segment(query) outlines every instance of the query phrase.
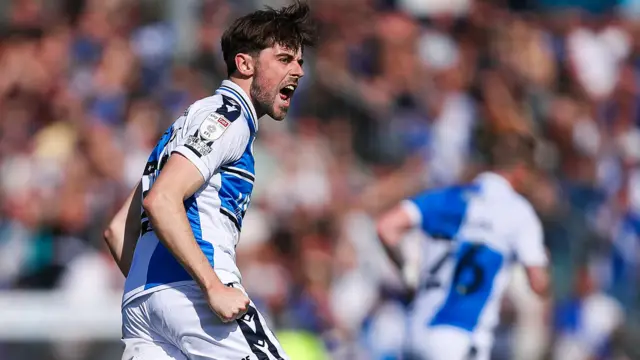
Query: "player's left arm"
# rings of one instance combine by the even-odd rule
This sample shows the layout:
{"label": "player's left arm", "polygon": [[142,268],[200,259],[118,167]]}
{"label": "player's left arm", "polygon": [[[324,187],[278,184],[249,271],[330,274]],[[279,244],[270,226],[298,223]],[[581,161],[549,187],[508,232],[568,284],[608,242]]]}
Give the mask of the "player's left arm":
{"label": "player's left arm", "polygon": [[393,262],[402,270],[405,265],[400,246],[407,233],[413,229],[418,228],[423,226],[423,219],[430,214],[425,210],[433,208],[433,195],[431,191],[426,191],[412,198],[403,200],[393,208],[382,215],[377,222],[377,231],[379,236],[386,251]]}
{"label": "player's left arm", "polygon": [[376,226],[378,235],[385,250],[389,257],[398,268],[402,270],[404,266],[404,260],[400,246],[402,240],[408,231],[412,229],[416,225],[414,219],[404,202],[397,205],[383,214],[379,219]]}
{"label": "player's left arm", "polygon": [[127,198],[119,210],[115,215],[104,232],[104,239],[116,263],[125,277],[127,276],[130,269],[135,249],[140,232],[140,220],[142,192],[140,181]]}

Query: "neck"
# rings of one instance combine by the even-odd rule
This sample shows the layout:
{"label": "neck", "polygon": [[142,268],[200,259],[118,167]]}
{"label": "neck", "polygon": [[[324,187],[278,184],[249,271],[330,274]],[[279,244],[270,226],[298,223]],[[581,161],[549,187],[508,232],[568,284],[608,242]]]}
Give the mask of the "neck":
{"label": "neck", "polygon": [[511,186],[511,187],[515,189],[519,189],[519,183],[513,171],[507,170],[496,170],[498,169],[492,171],[505,179]]}
{"label": "neck", "polygon": [[256,111],[256,115],[260,118],[264,115],[260,108],[253,97],[252,97],[250,89],[251,89],[252,79],[250,78],[240,77],[232,75],[227,79],[237,85],[246,93],[253,105]]}

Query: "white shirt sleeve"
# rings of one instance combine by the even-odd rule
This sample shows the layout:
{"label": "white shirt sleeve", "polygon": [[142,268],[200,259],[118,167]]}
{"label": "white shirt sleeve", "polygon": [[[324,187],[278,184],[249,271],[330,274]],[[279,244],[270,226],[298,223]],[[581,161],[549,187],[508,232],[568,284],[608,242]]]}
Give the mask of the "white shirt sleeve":
{"label": "white shirt sleeve", "polygon": [[419,227],[422,223],[422,214],[417,204],[410,200],[403,200],[400,204],[409,217],[411,222],[412,227]]}
{"label": "white shirt sleeve", "polygon": [[525,207],[515,230],[514,244],[514,248],[518,261],[526,267],[533,266],[546,266],[548,261],[544,246],[543,231],[541,223],[534,210],[530,207]]}
{"label": "white shirt sleeve", "polygon": [[[221,165],[238,160],[245,151],[251,136],[249,127],[245,119],[241,116],[229,124],[226,128],[221,126],[216,127],[215,121],[221,116],[214,111],[215,107],[205,107],[195,111],[187,123],[188,128],[185,135],[174,151],[189,159],[198,169],[207,182]],[[213,131],[206,125],[214,126]]]}

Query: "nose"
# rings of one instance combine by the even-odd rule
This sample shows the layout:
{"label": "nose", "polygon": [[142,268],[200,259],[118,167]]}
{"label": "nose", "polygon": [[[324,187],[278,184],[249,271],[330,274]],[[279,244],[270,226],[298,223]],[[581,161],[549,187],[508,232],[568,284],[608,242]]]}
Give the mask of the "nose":
{"label": "nose", "polygon": [[291,75],[298,78],[302,78],[304,75],[304,70],[301,63],[295,62],[294,68],[291,73]]}

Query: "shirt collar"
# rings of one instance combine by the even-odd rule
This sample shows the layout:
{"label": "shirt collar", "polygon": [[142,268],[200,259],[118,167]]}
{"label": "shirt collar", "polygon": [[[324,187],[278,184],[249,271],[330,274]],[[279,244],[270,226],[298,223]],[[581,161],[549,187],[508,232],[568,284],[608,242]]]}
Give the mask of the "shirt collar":
{"label": "shirt collar", "polygon": [[488,184],[491,186],[497,186],[507,188],[511,190],[514,190],[510,182],[506,178],[499,174],[491,171],[485,171],[476,176],[475,181],[476,182],[484,184]]}
{"label": "shirt collar", "polygon": [[241,100],[243,109],[249,114],[254,125],[256,132],[258,128],[258,117],[256,111],[250,98],[242,88],[231,80],[224,80],[221,85],[220,89],[224,90],[233,94]]}

